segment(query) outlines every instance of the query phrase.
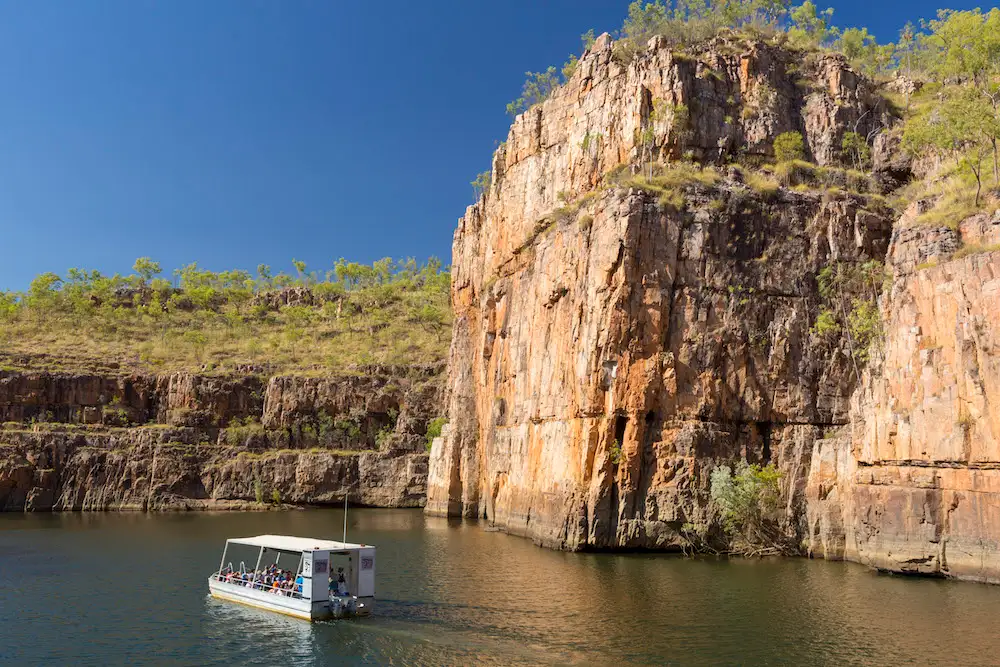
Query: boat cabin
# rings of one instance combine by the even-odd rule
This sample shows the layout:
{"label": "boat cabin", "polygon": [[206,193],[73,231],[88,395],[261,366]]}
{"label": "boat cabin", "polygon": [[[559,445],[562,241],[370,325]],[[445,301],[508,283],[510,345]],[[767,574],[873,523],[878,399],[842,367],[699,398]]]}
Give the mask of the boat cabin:
{"label": "boat cabin", "polygon": [[230,538],[226,542],[219,568],[208,580],[211,596],[309,620],[315,620],[369,614],[374,604],[375,586],[375,546],[280,535],[261,535],[256,537]]}

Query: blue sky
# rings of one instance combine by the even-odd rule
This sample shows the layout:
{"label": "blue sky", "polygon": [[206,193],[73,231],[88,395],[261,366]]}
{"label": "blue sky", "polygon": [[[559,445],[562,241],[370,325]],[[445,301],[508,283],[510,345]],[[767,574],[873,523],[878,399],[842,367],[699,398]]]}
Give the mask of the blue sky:
{"label": "blue sky", "polygon": [[[487,167],[495,144],[506,137],[505,104],[517,95],[526,70],[541,70],[580,50],[579,35],[590,28],[612,31],[619,26],[628,2],[585,0],[510,0],[506,2],[275,0],[51,0],[0,3],[0,237],[6,249],[0,267],[0,289],[23,289],[36,273],[79,267],[126,273],[137,256],[151,255],[168,270],[193,261],[213,270],[254,267],[262,262],[290,272],[292,257],[306,261],[311,269],[327,269],[338,256],[366,263],[384,256],[440,256],[447,264],[455,222],[473,198],[469,180]],[[938,3],[852,1],[835,4],[838,25],[866,25],[882,40],[892,40],[905,20],[932,15]]]}

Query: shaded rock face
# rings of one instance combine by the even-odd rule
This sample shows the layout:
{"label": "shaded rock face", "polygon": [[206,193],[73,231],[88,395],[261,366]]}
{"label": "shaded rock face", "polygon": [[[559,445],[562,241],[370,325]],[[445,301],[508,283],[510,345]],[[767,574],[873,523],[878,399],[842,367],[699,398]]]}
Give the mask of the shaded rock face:
{"label": "shaded rock face", "polygon": [[244,448],[183,441],[194,433],[169,429],[132,429],[114,433],[93,434],[12,432],[0,432],[0,509],[8,511],[108,510],[245,509],[261,501],[306,504],[341,503],[346,495],[352,504],[392,507],[420,507],[425,499],[426,455],[412,452],[363,452],[348,454],[334,450],[275,450],[249,454]]}
{"label": "shaded rock face", "polygon": [[0,415],[6,423],[0,429],[0,510],[202,509],[244,507],[261,502],[325,504],[344,501],[375,506],[408,507],[423,506],[426,490],[427,460],[425,437],[428,421],[440,413],[439,368],[379,368],[362,375],[327,378],[271,377],[222,378],[185,375],[110,377],[7,373],[0,375]]}
{"label": "shaded rock face", "polygon": [[882,304],[886,333],[883,358],[869,370],[853,399],[851,426],[844,437],[816,443],[807,489],[810,551],[817,555],[854,560],[887,570],[940,575],[1000,583],[1000,326],[1000,252],[981,252],[918,270],[919,263],[940,257],[939,248],[959,235],[965,243],[987,246],[1000,242],[1000,216],[979,215],[964,221],[958,230],[918,228],[899,230],[889,255],[894,281]]}

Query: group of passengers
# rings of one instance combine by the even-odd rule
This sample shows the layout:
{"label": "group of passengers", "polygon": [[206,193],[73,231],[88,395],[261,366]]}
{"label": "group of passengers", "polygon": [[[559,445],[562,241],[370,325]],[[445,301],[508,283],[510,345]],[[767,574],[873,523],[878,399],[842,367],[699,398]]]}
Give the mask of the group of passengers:
{"label": "group of passengers", "polygon": [[251,587],[255,589],[280,595],[301,597],[303,580],[302,575],[295,575],[292,571],[279,569],[276,565],[272,565],[259,571],[255,570],[251,572],[237,572],[228,567],[223,570],[221,577],[225,582],[240,585]]}

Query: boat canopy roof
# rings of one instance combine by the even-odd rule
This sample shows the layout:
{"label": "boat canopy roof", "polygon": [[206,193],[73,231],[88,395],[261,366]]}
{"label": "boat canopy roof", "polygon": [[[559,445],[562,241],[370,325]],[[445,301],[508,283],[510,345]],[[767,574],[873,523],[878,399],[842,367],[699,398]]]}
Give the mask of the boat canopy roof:
{"label": "boat canopy roof", "polygon": [[302,537],[278,535],[258,535],[260,536],[237,538],[228,538],[227,543],[240,544],[268,548],[284,551],[299,552],[307,552],[317,550],[344,551],[365,548],[375,548],[370,545],[359,544]]}

